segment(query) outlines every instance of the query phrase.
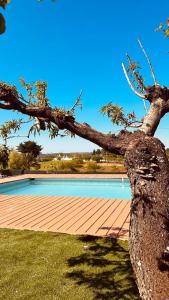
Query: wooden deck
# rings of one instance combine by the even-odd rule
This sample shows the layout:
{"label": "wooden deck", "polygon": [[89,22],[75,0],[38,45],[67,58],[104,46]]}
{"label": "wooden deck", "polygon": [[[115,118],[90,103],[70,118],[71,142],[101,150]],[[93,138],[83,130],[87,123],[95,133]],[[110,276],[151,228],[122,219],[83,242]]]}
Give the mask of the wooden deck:
{"label": "wooden deck", "polygon": [[[0,194],[0,228],[25,229],[39,231],[47,231],[74,234],[83,234],[90,235],[111,237],[123,239],[128,239],[130,201],[121,199],[94,198],[80,197],[38,196],[5,195],[4,195]],[[69,176],[65,175],[61,176],[56,175],[52,176],[26,175],[13,177],[0,180],[1,183],[35,177],[42,178],[46,177],[49,178],[58,178],[65,177],[78,178],[82,176]],[[91,175],[85,176],[83,175],[83,178],[92,178],[101,177],[106,178],[107,176],[101,176]]]}
{"label": "wooden deck", "polygon": [[130,201],[125,200],[103,199],[96,198],[68,197],[42,196],[22,196],[0,195],[0,228],[26,229],[38,231],[48,231],[73,234],[82,234],[112,237],[123,239],[128,239]]}

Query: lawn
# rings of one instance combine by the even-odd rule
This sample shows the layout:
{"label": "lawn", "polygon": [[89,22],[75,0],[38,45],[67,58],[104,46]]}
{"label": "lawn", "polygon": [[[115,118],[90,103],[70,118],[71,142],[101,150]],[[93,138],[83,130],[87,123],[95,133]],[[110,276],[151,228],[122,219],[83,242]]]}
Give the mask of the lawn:
{"label": "lawn", "polygon": [[130,264],[126,241],[118,241],[110,239],[86,236],[74,236],[61,234],[0,229],[0,299],[7,300],[11,299],[14,300],[56,300],[78,300],[111,299],[115,300],[128,299],[134,300],[139,298]]}

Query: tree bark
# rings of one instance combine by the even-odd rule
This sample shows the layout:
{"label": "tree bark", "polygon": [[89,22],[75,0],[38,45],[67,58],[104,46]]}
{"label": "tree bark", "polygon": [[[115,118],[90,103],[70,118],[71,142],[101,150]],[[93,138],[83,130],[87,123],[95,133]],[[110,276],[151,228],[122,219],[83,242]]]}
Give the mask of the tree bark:
{"label": "tree bark", "polygon": [[131,207],[130,234],[129,241],[130,255],[133,268],[137,279],[137,283],[141,297],[145,300],[165,300],[169,299],[169,165],[164,146],[158,139],[140,134],[140,138],[134,139],[130,142],[125,155],[125,163],[128,170],[128,175],[130,180],[133,196]]}
{"label": "tree bark", "polygon": [[144,119],[143,123],[140,129],[146,134],[150,136],[153,136],[160,122],[160,121],[164,114],[164,110],[165,104],[164,100],[160,98],[159,98],[154,102],[156,103],[152,103],[148,112]]}

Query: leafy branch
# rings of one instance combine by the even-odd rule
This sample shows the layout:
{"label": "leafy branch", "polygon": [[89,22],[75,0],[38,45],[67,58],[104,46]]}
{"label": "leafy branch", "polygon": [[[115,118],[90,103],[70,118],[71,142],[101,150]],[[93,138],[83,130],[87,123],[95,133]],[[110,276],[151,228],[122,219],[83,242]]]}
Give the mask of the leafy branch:
{"label": "leafy branch", "polygon": [[160,23],[160,25],[154,30],[157,32],[162,31],[165,37],[168,38],[169,38],[169,18],[168,18],[166,23]]}
{"label": "leafy branch", "polygon": [[131,112],[126,115],[124,114],[123,107],[117,105],[113,105],[112,102],[109,102],[109,103],[101,108],[100,112],[107,116],[109,118],[110,118],[113,124],[118,125],[124,126],[125,129],[129,127],[135,128],[139,128],[142,124],[142,121],[138,121],[134,112]]}
{"label": "leafy branch", "polygon": [[126,54],[127,58],[129,64],[127,70],[128,75],[130,75],[132,79],[131,80],[132,83],[136,84],[136,88],[141,92],[145,92],[145,88],[146,89],[144,84],[145,82],[145,80],[140,73],[140,71],[141,67],[140,67],[139,63],[134,62],[128,54]]}
{"label": "leafy branch", "polygon": [[47,83],[44,81],[37,81],[32,84],[28,83],[27,84],[23,78],[22,77],[19,81],[22,86],[25,90],[27,94],[28,99],[25,101],[25,99],[22,95],[21,93],[20,95],[20,99],[23,100],[27,103],[30,105],[32,104],[37,106],[40,107],[47,107],[49,103],[48,99],[46,95],[47,87]]}
{"label": "leafy branch", "polygon": [[25,122],[21,119],[17,120],[12,120],[5,123],[0,127],[0,135],[2,139],[3,139],[5,144],[7,143],[7,139],[9,139],[9,137],[11,134],[15,134],[20,128],[22,126],[20,125],[24,123]]}
{"label": "leafy branch", "polygon": [[[21,111],[27,109],[30,111],[36,111],[39,109],[43,112],[46,108],[49,112],[53,111],[53,121],[49,121],[47,117],[37,117],[29,113],[30,117],[28,122],[27,120],[26,123],[30,122],[34,122],[34,123],[29,130],[26,136],[29,138],[31,134],[40,134],[40,130],[48,130],[50,139],[52,139],[58,136],[63,137],[67,135],[75,136],[67,130],[62,134],[58,133],[62,128],[56,124],[57,119],[64,120],[65,118],[74,121],[75,108],[79,107],[82,108],[81,97],[82,91],[71,108],[72,109],[67,110],[63,107],[59,108],[57,107],[51,108],[46,94],[47,92],[47,83],[43,81],[37,81],[31,84],[26,82],[22,77],[19,81],[23,88],[26,93],[26,97],[22,96],[24,95],[18,92],[15,86],[9,85],[3,82],[0,82],[0,93],[1,101],[0,108],[3,108],[17,110],[19,105]],[[23,120],[15,120],[5,123],[0,129],[0,135],[6,143],[11,136],[11,134],[14,134],[19,130],[21,125],[25,123]],[[15,136],[13,135],[12,138]]]}

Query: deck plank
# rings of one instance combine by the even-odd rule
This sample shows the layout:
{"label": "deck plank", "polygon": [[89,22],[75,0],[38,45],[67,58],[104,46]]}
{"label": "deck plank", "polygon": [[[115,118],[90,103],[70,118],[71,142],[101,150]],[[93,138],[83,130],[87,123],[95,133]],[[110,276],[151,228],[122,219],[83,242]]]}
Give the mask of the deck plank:
{"label": "deck plank", "polygon": [[[123,226],[128,216],[128,212],[130,207],[130,205],[129,201],[125,201],[127,202],[125,206],[124,206],[120,212],[120,213],[116,219],[112,224],[111,228],[109,230],[106,235],[109,235],[107,236],[117,238],[120,234],[121,231],[121,236],[123,234],[124,230]],[[120,223],[119,221],[120,218]],[[129,209],[126,209],[127,208]]]}
{"label": "deck plank", "polygon": [[119,228],[120,227],[121,229],[123,222],[122,218],[121,220],[121,215],[126,207],[127,210],[127,201],[122,200],[113,212],[106,220],[98,229],[97,232],[98,235],[105,236],[110,236],[110,233],[109,233],[112,227],[115,226]]}
{"label": "deck plank", "polygon": [[92,198],[86,197],[88,198],[82,199],[84,198],[80,198],[80,202],[79,205],[75,205],[73,210],[68,212],[66,215],[62,216],[63,217],[59,220],[56,219],[51,226],[52,227],[57,229],[58,230],[64,230],[64,228],[66,228],[71,224],[74,222],[75,222],[76,218],[79,219],[80,213],[83,211],[84,214],[84,210],[88,207],[90,207],[93,202]]}

